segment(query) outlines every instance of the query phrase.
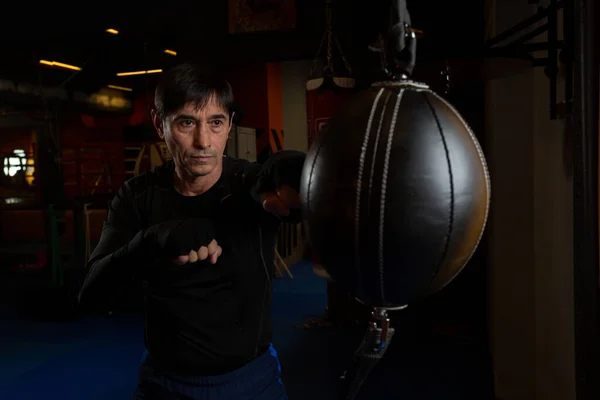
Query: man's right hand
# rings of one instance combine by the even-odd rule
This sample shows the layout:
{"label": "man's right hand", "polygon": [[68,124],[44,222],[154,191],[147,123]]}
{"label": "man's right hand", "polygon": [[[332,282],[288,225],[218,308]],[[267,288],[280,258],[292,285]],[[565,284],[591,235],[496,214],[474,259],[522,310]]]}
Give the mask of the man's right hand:
{"label": "man's right hand", "polygon": [[208,260],[211,264],[215,264],[218,258],[222,252],[222,248],[218,244],[216,240],[212,240],[207,246],[202,246],[196,251],[192,250],[188,255],[184,255],[180,256],[173,260],[173,264],[182,265],[188,263],[194,263],[199,261]]}
{"label": "man's right hand", "polygon": [[222,251],[215,239],[215,233],[211,221],[207,219],[200,218],[186,220],[166,221],[149,228],[144,235],[150,251],[157,250],[160,256],[171,259],[174,263],[179,264],[191,263],[207,259],[214,264]]}

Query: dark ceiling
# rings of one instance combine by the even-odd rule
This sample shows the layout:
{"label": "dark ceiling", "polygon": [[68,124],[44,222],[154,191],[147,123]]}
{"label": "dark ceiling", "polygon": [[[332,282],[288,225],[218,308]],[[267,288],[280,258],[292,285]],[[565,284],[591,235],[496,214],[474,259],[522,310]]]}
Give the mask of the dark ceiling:
{"label": "dark ceiling", "polygon": [[[2,52],[0,67],[0,79],[10,79],[48,86],[64,85],[83,90],[93,90],[109,84],[140,89],[152,86],[155,76],[147,75],[124,77],[115,76],[119,72],[159,69],[166,69],[183,60],[197,63],[209,68],[220,68],[236,64],[313,58],[324,31],[324,0],[297,0],[297,26],[293,31],[246,34],[228,34],[227,0],[199,1],[194,2],[162,2],[153,7],[148,2],[145,9],[136,9],[132,6],[111,6],[101,3],[104,7],[92,6],[88,8],[59,7],[55,4],[31,7],[26,13],[15,11],[10,18],[6,12],[3,23],[0,27]],[[413,25],[425,31],[425,37],[419,44],[419,58],[444,55],[435,49],[462,48],[471,41],[467,34],[469,22],[464,14],[460,14],[446,2],[409,0]],[[368,42],[373,35],[375,18],[382,12],[372,6],[384,2],[357,0],[336,0],[334,12],[334,22],[338,37],[343,44],[352,63],[360,63]],[[39,65],[40,59],[60,62],[81,67],[78,72]],[[107,28],[119,29],[119,36],[106,33]],[[164,49],[176,50],[177,56],[165,54]],[[427,8],[432,4],[436,4],[435,12]],[[477,0],[469,0],[473,3],[483,3]]]}

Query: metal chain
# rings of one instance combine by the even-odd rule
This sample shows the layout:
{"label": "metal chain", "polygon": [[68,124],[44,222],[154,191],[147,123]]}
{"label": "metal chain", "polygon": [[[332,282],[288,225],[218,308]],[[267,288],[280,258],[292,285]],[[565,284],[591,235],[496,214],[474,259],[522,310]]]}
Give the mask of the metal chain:
{"label": "metal chain", "polygon": [[340,54],[345,67],[347,70],[349,75],[352,75],[352,70],[350,64],[345,56],[345,55],[343,52],[341,45],[338,40],[336,36],[335,38],[334,36],[336,44],[338,48],[338,50]]}
{"label": "metal chain", "polygon": [[334,73],[334,67],[332,59],[333,59],[332,44],[334,36],[333,32],[332,21],[332,1],[330,0],[325,2],[327,3],[326,10],[326,16],[327,38],[327,63],[324,70],[332,74]]}
{"label": "metal chain", "polygon": [[327,33],[326,32],[323,36],[316,54],[311,66],[309,77],[312,78],[314,77],[314,73],[316,69],[316,65],[320,54],[321,54],[327,37]]}
{"label": "metal chain", "polygon": [[316,69],[317,60],[322,52],[326,40],[327,42],[326,64],[324,68],[325,72],[333,74],[334,73],[333,52],[333,45],[334,41],[339,52],[345,67],[349,75],[352,75],[352,71],[351,67],[333,30],[332,15],[332,8],[333,0],[325,0],[326,8],[326,30],[321,41],[316,55],[311,66],[309,77],[312,78]]}

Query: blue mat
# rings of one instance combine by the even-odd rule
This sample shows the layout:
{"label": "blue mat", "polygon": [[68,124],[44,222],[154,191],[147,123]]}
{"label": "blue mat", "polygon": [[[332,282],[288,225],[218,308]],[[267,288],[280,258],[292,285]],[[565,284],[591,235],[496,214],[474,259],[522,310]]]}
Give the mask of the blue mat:
{"label": "blue mat", "polygon": [[[0,311],[0,400],[54,399],[69,400],[130,400],[136,384],[138,368],[143,352],[143,321],[141,317],[124,315],[88,317],[65,323],[44,323],[20,320],[6,304]],[[293,266],[294,279],[279,279],[274,286],[274,343],[280,355],[284,380],[291,400],[312,399],[336,399],[338,387],[338,379],[361,338],[361,332],[297,328],[305,316],[321,314],[325,309],[327,300],[325,282],[314,275],[310,263]],[[365,399],[386,393],[386,398],[404,398],[414,400],[440,399],[483,400],[490,398],[490,382],[489,363],[481,349],[425,343],[418,345],[399,342],[393,343],[387,356],[366,384],[361,397]]]}

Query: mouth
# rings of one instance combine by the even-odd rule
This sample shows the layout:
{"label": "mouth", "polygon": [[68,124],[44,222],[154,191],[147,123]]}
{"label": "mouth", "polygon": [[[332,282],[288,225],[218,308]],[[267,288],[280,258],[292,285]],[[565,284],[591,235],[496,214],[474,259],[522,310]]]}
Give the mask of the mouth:
{"label": "mouth", "polygon": [[191,156],[190,159],[194,164],[206,164],[210,162],[214,157],[210,156]]}

